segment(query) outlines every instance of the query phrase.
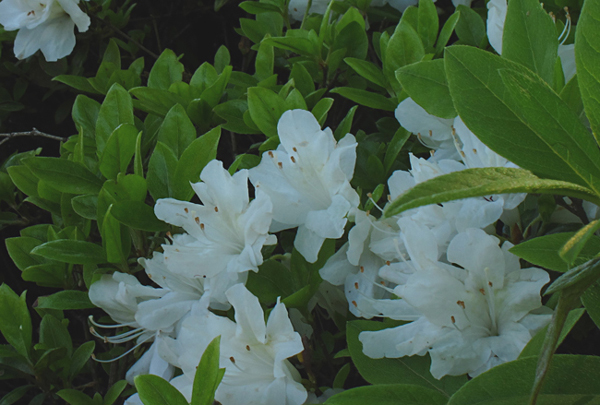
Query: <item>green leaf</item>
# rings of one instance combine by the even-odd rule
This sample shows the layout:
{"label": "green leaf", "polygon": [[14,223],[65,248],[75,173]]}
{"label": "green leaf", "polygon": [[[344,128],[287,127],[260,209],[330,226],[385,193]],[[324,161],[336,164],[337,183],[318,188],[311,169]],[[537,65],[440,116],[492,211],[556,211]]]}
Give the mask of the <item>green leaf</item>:
{"label": "green leaf", "polygon": [[[274,51],[273,46],[267,43],[268,42],[261,41],[256,55],[255,64],[255,77],[259,80],[263,80],[273,75],[274,65]],[[265,3],[251,2],[244,2],[249,3],[260,5],[266,4]]]}
{"label": "green leaf", "polygon": [[[558,252],[575,234],[574,232],[568,232],[566,233],[558,233],[541,236],[521,243],[511,248],[510,252],[534,265],[560,272],[566,272],[571,267],[561,259]],[[600,250],[600,238],[595,236],[586,241],[577,259],[573,264],[580,265],[596,256]]]}
{"label": "green leaf", "polygon": [[288,297],[294,293],[294,289],[292,283],[291,274],[289,268],[274,259],[269,259],[264,261],[257,272],[249,272],[246,284],[247,289],[259,298],[260,302],[267,305],[276,303],[278,297]]}
{"label": "green leaf", "polygon": [[107,140],[104,150],[100,156],[99,163],[99,171],[108,179],[116,179],[119,173],[125,173],[133,156],[135,151],[135,147],[138,131],[136,127],[130,124],[122,124],[116,128]]}
{"label": "green leaf", "polygon": [[368,61],[355,58],[348,57],[343,60],[357,73],[364,78],[381,87],[386,88],[388,87],[387,79],[381,70],[373,63]]}
{"label": "green leaf", "polygon": [[566,242],[564,246],[559,251],[559,255],[569,266],[573,266],[573,265],[583,249],[591,238],[598,238],[593,235],[600,227],[600,220],[596,220],[591,222],[576,232],[574,236]]}
{"label": "green leaf", "polygon": [[188,104],[182,96],[165,90],[145,87],[137,87],[129,90],[130,93],[136,97],[139,101],[136,101],[136,108],[139,108],[145,111],[159,116],[164,117],[172,107],[179,103],[184,106]]}
{"label": "green leaf", "polygon": [[452,46],[445,51],[445,66],[449,86],[456,110],[469,129],[483,142],[493,150],[524,169],[530,170],[539,176],[574,182],[581,182],[577,173],[557,155],[556,151],[519,119],[515,112],[508,107],[508,93],[499,73],[499,69],[509,69],[529,75],[528,70],[520,65],[485,51],[466,46]]}
{"label": "green leaf", "polygon": [[220,336],[216,336],[209,344],[205,350],[197,367],[193,384],[191,405],[212,405],[214,400],[215,393],[223,377],[225,369],[219,369],[220,349]]}
{"label": "green leaf", "polygon": [[113,203],[105,213],[102,229],[102,242],[107,261],[111,263],[119,263],[125,265],[131,248],[131,238],[128,229],[123,226],[112,214],[112,209],[114,205]]}
{"label": "green leaf", "polygon": [[150,72],[148,80],[148,87],[151,88],[164,90],[168,90],[172,83],[178,82],[182,81],[182,75],[185,67],[179,62],[175,53],[171,49],[166,49],[160,56],[155,63]]}
{"label": "green leaf", "polygon": [[97,220],[97,215],[98,195],[81,195],[75,197],[71,199],[71,204],[75,212],[82,217],[88,219],[93,220]]}
{"label": "green leaf", "polygon": [[32,339],[32,328],[30,316],[25,298],[25,292],[19,297],[8,285],[3,283],[0,287],[0,331],[8,343],[20,354],[25,358],[29,358],[29,353],[31,349]]}
{"label": "green leaf", "polygon": [[158,141],[150,159],[147,176],[148,190],[155,201],[160,198],[173,197],[173,192],[172,188],[175,183],[174,177],[177,164],[177,158],[173,151],[168,146]]}
{"label": "green leaf", "polygon": [[265,43],[274,47],[290,51],[296,53],[296,54],[315,58],[320,57],[320,53],[318,47],[311,40],[307,38],[293,37],[275,37],[271,38],[267,38],[263,39],[261,43]]}
{"label": "green leaf", "polygon": [[83,131],[83,136],[87,138],[95,139],[96,124],[101,106],[98,102],[84,95],[79,94],[75,100],[72,110],[72,118],[77,129]]}
{"label": "green leaf", "polygon": [[384,211],[384,216],[389,217],[410,209],[431,204],[437,204],[458,199],[473,197],[482,197],[495,194],[510,193],[539,193],[558,194],[598,201],[592,191],[575,184],[556,180],[540,179],[528,171],[522,169],[493,167],[488,168],[480,168],[468,169],[440,176],[419,184],[405,192],[387,205]]}
{"label": "green leaf", "polygon": [[455,11],[448,19],[445,23],[440,32],[438,39],[437,39],[435,51],[436,55],[441,54],[448,42],[451,36],[460,17],[460,11]]}
{"label": "green leaf", "polygon": [[184,150],[176,167],[172,185],[174,198],[185,201],[189,201],[194,193],[189,182],[198,182],[200,174],[206,165],[212,160],[216,159],[218,145],[221,134],[221,127],[216,127],[200,137],[196,139]]}
{"label": "green leaf", "polygon": [[64,290],[48,296],[38,298],[38,308],[45,308],[62,310],[81,309],[95,308],[95,305],[90,302],[87,292],[72,290]]}
{"label": "green leaf", "polygon": [[439,26],[439,21],[436,6],[432,0],[419,0],[418,11],[418,33],[425,49],[433,49],[438,34]]}
{"label": "green leaf", "polygon": [[196,138],[197,134],[194,126],[190,120],[184,108],[179,104],[177,104],[167,113],[158,133],[158,141],[163,143],[171,149],[179,159],[183,152]]}
{"label": "green leaf", "polygon": [[600,328],[600,283],[596,282],[596,283],[587,289],[582,296],[581,300],[587,312],[590,317],[594,322],[596,326]]}
{"label": "green leaf", "polygon": [[577,25],[575,48],[575,52],[577,68],[577,75],[582,98],[586,114],[597,142],[598,142],[600,134],[600,51],[597,44],[600,42],[600,2],[597,0],[589,0],[584,3]]}
{"label": "green leaf", "polygon": [[102,181],[91,172],[84,166],[78,163],[61,158],[41,157],[31,158],[22,160],[35,176],[46,182],[53,188],[60,192],[72,194],[97,194],[102,186]]}
{"label": "green leaf", "polygon": [[397,157],[406,142],[410,137],[411,133],[407,131],[403,128],[398,128],[388,145],[384,159],[384,168],[386,172],[390,172]]}
{"label": "green leaf", "polygon": [[9,238],[5,240],[6,247],[10,257],[13,261],[19,270],[23,271],[28,267],[39,264],[44,263],[44,260],[30,254],[31,250],[40,245],[43,241],[30,237],[15,237],[13,238]]}
{"label": "green leaf", "polygon": [[553,84],[554,68],[557,57],[558,41],[555,25],[550,16],[540,5],[539,0],[512,0],[508,6],[502,39],[502,57],[521,64],[536,73],[548,83]]}
{"label": "green leaf", "polygon": [[[531,356],[538,356],[542,348],[546,334],[547,334],[548,326],[546,326],[535,334],[519,355],[519,358],[523,358]],[[570,311],[563,327],[557,343],[555,349],[560,345],[578,321],[584,313],[586,309],[581,308]]]}
{"label": "green leaf", "polygon": [[397,69],[404,66],[421,61],[425,54],[423,44],[418,34],[415,30],[408,22],[403,19],[397,26],[394,33],[390,38],[385,53],[385,57],[383,62],[384,72],[390,81],[395,79],[394,74]]}
{"label": "green leaf", "polygon": [[260,87],[253,87],[248,89],[248,107],[251,118],[259,129],[269,138],[277,136],[277,124],[281,116],[286,110],[286,104],[283,98],[271,90]]}
{"label": "green leaf", "polygon": [[358,107],[359,106],[352,106],[348,111],[346,115],[339,124],[336,129],[334,133],[334,138],[339,141],[341,139],[347,134],[350,133],[353,121],[354,115]]}
{"label": "green leaf", "polygon": [[73,75],[58,75],[51,80],[57,81],[67,85],[77,90],[94,94],[102,94],[94,88],[90,83],[88,79],[84,77]]}
{"label": "green leaf", "polygon": [[33,385],[23,385],[16,388],[11,391],[5,395],[0,399],[0,405],[11,405],[15,403],[21,399],[30,389],[34,387]]}
{"label": "green leaf", "polygon": [[89,397],[83,393],[77,390],[73,389],[64,389],[57,392],[56,395],[57,395],[71,405],[96,405],[94,401]]}
{"label": "green leaf", "polygon": [[600,257],[596,257],[587,262],[571,269],[553,282],[547,289],[544,294],[545,295],[551,294],[565,290],[569,290],[570,294],[576,296],[580,295],[600,277]]}
{"label": "green leaf", "polygon": [[57,318],[47,313],[43,318],[40,325],[40,343],[51,349],[58,348],[65,348],[69,357],[71,356],[73,348],[71,338],[67,327]]}
{"label": "green leaf", "polygon": [[188,403],[184,396],[174,387],[165,380],[155,375],[148,374],[146,375],[137,375],[134,380],[140,398],[144,405],[188,405]]}
{"label": "green leaf", "polygon": [[[497,366],[471,380],[452,396],[448,405],[495,404],[512,404],[516,405],[528,404],[535,373],[537,357],[528,357]],[[597,382],[600,378],[600,358],[595,356],[555,355],[539,399],[539,403],[548,404],[559,404],[596,403],[600,398],[600,386]]]}
{"label": "green leaf", "polygon": [[99,245],[90,242],[62,239],[44,243],[33,249],[31,253],[53,260],[73,264],[97,264],[106,262],[106,258],[102,249]]}
{"label": "green leaf", "polygon": [[409,384],[426,388],[437,392],[447,399],[463,385],[467,380],[466,376],[455,377],[447,376],[439,380],[434,378],[429,371],[430,365],[430,356],[416,356],[393,359],[373,359],[365,355],[362,350],[362,344],[358,339],[360,332],[382,330],[393,325],[372,321],[358,320],[348,322],[346,331],[348,347],[353,362],[363,378],[372,384],[378,385],[383,384],[394,384],[400,381],[404,384]]}
{"label": "green leaf", "polygon": [[326,401],[324,405],[363,405],[369,403],[380,405],[396,405],[400,404],[407,405],[443,405],[447,403],[447,397],[436,391],[415,385],[393,384],[388,385],[382,385],[358,387],[342,392],[333,396]]}
{"label": "green leaf", "polygon": [[133,105],[131,97],[127,91],[120,84],[114,84],[109,90],[99,111],[95,129],[97,152],[100,157],[108,139],[115,129],[122,124],[134,124],[133,109]]}
{"label": "green leaf", "polygon": [[120,380],[113,384],[106,394],[102,405],[112,405],[118,399],[120,395],[127,386],[128,384],[126,380]]}
{"label": "green leaf", "polygon": [[415,102],[425,109],[428,113],[441,118],[453,119],[457,116],[447,83],[444,67],[444,61],[440,59],[419,62],[403,67],[396,71],[396,77],[404,89]]}
{"label": "green leaf", "polygon": [[91,357],[94,351],[95,347],[95,341],[89,341],[84,343],[75,350],[71,359],[71,365],[70,363],[69,373],[70,379],[73,379],[80,371],[85,365]]}
{"label": "green leaf", "polygon": [[158,219],[154,213],[154,209],[143,202],[139,201],[120,201],[113,204],[110,211],[113,217],[124,225],[133,229],[151,232],[160,232],[168,230],[168,225]]}
{"label": "green leaf", "polygon": [[384,110],[385,111],[394,111],[398,105],[395,101],[380,94],[351,87],[336,87],[329,92],[338,94],[357,103],[371,108]]}
{"label": "green leaf", "polygon": [[225,124],[221,124],[221,127],[227,130],[240,134],[257,134],[262,133],[258,130],[250,127],[245,123],[243,118],[244,114],[248,109],[248,105],[246,100],[235,99],[227,101],[216,106],[213,110],[217,115],[227,121]]}
{"label": "green leaf", "polygon": [[560,98],[549,85],[538,78],[507,70],[500,70],[500,74],[507,90],[507,105],[519,118],[554,154],[554,160],[561,159],[579,178],[575,177],[570,181],[592,188],[600,195],[600,152],[594,140],[575,114]]}
{"label": "green leaf", "polygon": [[460,16],[456,24],[455,29],[457,35],[461,42],[462,43],[476,47],[480,47],[483,45],[486,35],[485,23],[479,14],[469,7],[460,4],[456,9]]}

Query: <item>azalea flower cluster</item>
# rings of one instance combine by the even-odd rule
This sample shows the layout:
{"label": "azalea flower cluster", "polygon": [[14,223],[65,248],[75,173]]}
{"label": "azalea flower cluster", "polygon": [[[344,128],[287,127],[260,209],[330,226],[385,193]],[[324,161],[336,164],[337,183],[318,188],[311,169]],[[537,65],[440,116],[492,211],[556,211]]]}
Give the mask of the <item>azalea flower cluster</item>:
{"label": "azalea flower cluster", "polygon": [[[117,324],[104,326],[92,320],[94,335],[101,336],[97,329],[129,327],[130,331],[104,339],[116,344],[136,338],[137,345],[153,340],[152,345],[126,375],[131,383],[136,375],[148,373],[159,375],[168,380],[190,400],[195,369],[205,349],[213,338],[221,335],[221,366],[227,370],[215,398],[223,404],[281,404],[303,404],[309,395],[300,382],[300,374],[287,359],[304,351],[300,334],[294,331],[285,304],[278,302],[266,322],[258,299],[244,287],[249,271],[258,271],[263,261],[261,248],[276,243],[276,237],[269,233],[298,227],[295,246],[308,261],[314,262],[325,238],[339,238],[343,235],[349,210],[358,206],[359,198],[349,183],[354,170],[356,141],[350,133],[337,143],[330,129],[322,130],[312,114],[301,109],[285,112],[279,122],[278,130],[281,143],[276,150],[266,152],[257,167],[230,175],[219,160],[211,161],[201,173],[201,182],[192,185],[202,205],[170,199],[158,200],[154,209],[158,218],[183,229],[184,233],[173,235],[151,259],[139,259],[146,273],[159,287],[144,286],[132,275],[121,273],[106,275],[91,286],[89,295],[92,302],[106,311]],[[217,315],[210,310],[227,310],[233,306],[235,322],[224,316]],[[255,199],[249,201],[248,179],[255,187]],[[176,366],[184,373],[172,379]],[[127,403],[141,403],[135,394]]]}
{"label": "azalea flower cluster", "polygon": [[[375,219],[369,212],[353,211],[356,224],[349,232],[348,241],[327,263],[321,271],[322,278],[335,285],[343,286],[352,314],[363,318],[385,317],[410,323],[376,332],[362,332],[359,337],[366,355],[375,358],[431,354],[431,371],[434,377],[468,374],[475,376],[498,364],[516,359],[531,337],[550,320],[550,311],[541,306],[540,290],[549,280],[548,274],[539,268],[521,269],[517,257],[507,251],[512,245],[508,241],[500,246],[497,238],[486,233],[499,219],[510,225],[518,219],[517,206],[524,200],[525,194],[511,194],[472,198],[409,210],[396,217]],[[396,171],[387,182],[392,200],[415,185],[440,175],[470,168],[516,167],[481,143],[459,118],[441,119],[431,115],[409,98],[400,103],[395,114],[402,126],[416,134],[423,143],[432,149],[432,155],[428,160],[410,155],[411,171]]]}

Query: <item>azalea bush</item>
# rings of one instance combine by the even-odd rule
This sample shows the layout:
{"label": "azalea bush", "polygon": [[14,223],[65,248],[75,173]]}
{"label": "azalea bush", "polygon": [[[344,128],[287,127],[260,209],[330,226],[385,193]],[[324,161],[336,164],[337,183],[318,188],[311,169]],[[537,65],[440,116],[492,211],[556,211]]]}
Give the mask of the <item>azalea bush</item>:
{"label": "azalea bush", "polygon": [[[305,1],[184,2],[176,13],[227,16],[235,26],[235,46],[226,34],[209,56],[187,45],[194,22],[180,29],[167,13],[162,21],[154,4],[92,0],[1,1],[0,6],[1,76],[7,79],[0,87],[0,145],[28,139],[0,165],[0,226],[14,234],[4,242],[13,267],[6,267],[0,289],[0,371],[2,404],[143,405],[416,404],[575,404],[596,402],[600,396],[600,360],[597,345],[600,323],[600,149],[600,0],[539,2],[535,0],[415,1]],[[38,131],[37,113],[53,115],[55,123],[67,123],[66,132]],[[58,146],[58,154],[38,146],[38,140]]]}

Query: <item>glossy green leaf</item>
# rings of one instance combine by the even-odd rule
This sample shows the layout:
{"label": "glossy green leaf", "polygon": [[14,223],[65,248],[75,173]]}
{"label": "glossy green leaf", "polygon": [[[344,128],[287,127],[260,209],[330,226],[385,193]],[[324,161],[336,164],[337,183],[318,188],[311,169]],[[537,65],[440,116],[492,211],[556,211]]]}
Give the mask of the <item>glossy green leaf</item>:
{"label": "glossy green leaf", "polygon": [[67,328],[59,319],[47,313],[42,319],[40,326],[40,343],[44,345],[48,348],[65,348],[69,357],[71,356],[73,348],[71,337]]}
{"label": "glossy green leaf", "polygon": [[44,243],[33,249],[31,253],[53,260],[73,264],[96,264],[106,262],[106,258],[100,246],[94,243],[83,241],[62,239]]}
{"label": "glossy green leaf", "polygon": [[286,110],[286,104],[284,99],[273,91],[262,87],[254,87],[248,89],[248,107],[250,115],[258,128],[269,138],[277,136],[277,124],[281,116]]}
{"label": "glossy green leaf", "polygon": [[214,397],[216,391],[223,377],[225,370],[224,368],[219,368],[220,352],[220,335],[211,341],[203,353],[199,364],[196,370],[195,376],[193,384],[191,405],[213,405]]}
{"label": "glossy green leaf", "polygon": [[31,266],[43,263],[44,260],[36,256],[29,255],[32,250],[43,242],[33,237],[16,237],[12,238],[9,238],[4,241],[10,257],[18,269],[22,271]]}
{"label": "glossy green leaf", "polygon": [[357,73],[364,78],[381,87],[385,88],[388,86],[386,78],[381,69],[371,62],[365,60],[354,58],[348,57],[343,60],[347,64]]}
{"label": "glossy green leaf", "polygon": [[405,90],[414,101],[422,107],[429,113],[438,117],[452,119],[457,116],[447,83],[443,60],[438,59],[434,60],[420,62],[403,67],[396,71],[396,77]]}
{"label": "glossy green leaf", "polygon": [[508,69],[527,74],[532,74],[520,65],[484,51],[472,47],[454,46],[445,51],[445,64],[448,83],[455,107],[465,124],[490,148],[519,166],[543,177],[580,183],[583,182],[570,165],[563,161],[551,147],[524,123],[508,105],[508,93],[498,70]]}
{"label": "glossy green leaf", "polygon": [[82,130],[84,137],[88,138],[95,139],[96,124],[101,106],[98,102],[84,95],[79,94],[75,100],[72,110],[72,117],[76,127],[78,130]]}
{"label": "glossy green leaf", "polygon": [[221,127],[216,127],[193,141],[183,152],[175,170],[172,186],[174,198],[185,201],[189,201],[194,193],[189,182],[198,182],[200,174],[206,165],[212,160],[216,159],[218,145],[221,134]]}
{"label": "glossy green leaf", "polygon": [[150,72],[148,79],[148,87],[163,90],[168,90],[172,83],[177,82],[182,80],[182,75],[185,67],[179,62],[177,57],[173,51],[169,49],[166,49],[155,62]]}
{"label": "glossy green leaf", "polygon": [[521,64],[536,73],[548,83],[553,84],[554,69],[557,56],[558,42],[555,25],[550,16],[540,5],[539,0],[512,0],[508,6],[502,39],[502,56],[508,59]]}
{"label": "glossy green leaf", "polygon": [[8,285],[3,283],[0,287],[0,331],[8,343],[21,355],[26,358],[29,358],[29,353],[31,349],[32,339],[32,328],[30,316],[25,299],[25,292],[19,297]]}
{"label": "glossy green leaf", "polygon": [[116,179],[119,173],[125,173],[134,154],[137,136],[139,132],[136,127],[130,124],[122,124],[115,129],[108,139],[99,161],[99,171],[108,179]]}
{"label": "glossy green leaf", "polygon": [[84,343],[80,346],[74,351],[71,359],[71,363],[69,369],[69,374],[70,378],[75,377],[90,359],[94,351],[95,347],[95,341],[89,341]]}
{"label": "glossy green leaf", "polygon": [[130,94],[120,84],[114,84],[109,90],[99,111],[95,129],[97,152],[100,157],[110,136],[117,127],[122,124],[134,124],[133,109],[133,105]]}
{"label": "glossy green leaf", "polygon": [[148,169],[147,178],[148,190],[155,201],[161,198],[172,197],[175,172],[177,165],[177,158],[173,151],[163,143],[158,142],[151,156]]}
{"label": "glossy green leaf", "polygon": [[433,48],[438,35],[439,25],[438,13],[435,5],[432,0],[419,0],[418,7],[418,34],[422,41],[424,48],[428,50]]}
{"label": "glossy green leaf", "polygon": [[371,108],[384,110],[385,111],[393,111],[397,108],[397,103],[391,99],[380,94],[351,87],[336,87],[329,92],[338,94],[357,103]]}
{"label": "glossy green leaf", "polygon": [[168,230],[168,225],[158,219],[154,213],[154,208],[141,201],[120,201],[113,204],[111,208],[111,212],[112,216],[124,225],[133,229],[151,232],[159,232]]}
{"label": "glossy green leaf", "polygon": [[530,172],[522,169],[492,167],[468,169],[439,176],[425,182],[418,184],[401,195],[387,205],[384,211],[384,215],[389,217],[410,209],[425,205],[441,203],[458,199],[473,197],[482,197],[495,194],[510,193],[538,193],[561,194],[595,201],[599,200],[592,191],[576,184],[562,181],[542,179],[537,177]]}
{"label": "glossy green leaf", "polygon": [[72,290],[63,290],[48,296],[38,298],[38,308],[45,308],[62,310],[81,309],[96,308],[89,299],[87,292]]}
{"label": "glossy green leaf", "polygon": [[582,296],[581,300],[587,312],[590,317],[594,322],[599,329],[600,327],[600,283],[596,282],[596,283],[587,289]]}
{"label": "glossy green leaf", "polygon": [[438,37],[435,50],[436,54],[440,54],[444,49],[453,33],[457,23],[460,17],[460,12],[456,11],[446,20],[443,26]]}
{"label": "glossy green leaf", "polygon": [[137,375],[134,380],[140,399],[144,405],[188,405],[188,403],[184,396],[174,387],[165,380],[155,375],[148,374],[146,375]]}
{"label": "glossy green leaf", "polygon": [[178,104],[185,106],[188,104],[182,96],[165,90],[155,88],[141,87],[137,87],[129,90],[129,92],[137,98],[136,107],[153,114],[164,117],[172,107]]}
{"label": "glossy green leaf", "polygon": [[71,204],[75,212],[82,217],[88,219],[93,220],[97,220],[97,211],[98,199],[97,195],[93,195],[83,195],[77,196],[71,199]]}
{"label": "glossy green leaf", "polygon": [[179,159],[183,152],[196,138],[196,131],[185,110],[180,104],[177,104],[167,113],[158,133],[158,141],[163,143],[171,149]]}
{"label": "glossy green leaf", "polygon": [[98,193],[102,186],[102,181],[81,164],[60,158],[43,157],[27,158],[23,161],[35,176],[46,182],[53,188],[61,192],[72,194],[94,194]]}
{"label": "glossy green leaf", "polygon": [[561,159],[577,176],[570,181],[580,184],[585,185],[600,194],[600,151],[588,131],[573,112],[547,84],[538,78],[509,70],[500,70],[500,74],[505,85],[507,105],[519,118],[554,154],[554,159]]}
{"label": "glossy green leaf", "polygon": [[96,405],[94,401],[89,397],[80,391],[73,389],[64,389],[57,392],[56,394],[70,405]]}
{"label": "glossy green leaf", "polygon": [[459,13],[460,16],[456,24],[455,29],[457,35],[461,42],[461,43],[477,47],[481,47],[486,37],[486,33],[485,24],[481,16],[471,8],[460,3],[456,9]]}
{"label": "glossy green leaf", "polygon": [[[555,233],[534,238],[523,242],[511,248],[510,252],[527,261],[534,265],[561,272],[565,272],[569,269],[569,265],[561,259],[558,252],[575,234],[574,232],[568,232],[564,233]],[[580,265],[596,256],[600,251],[600,238],[596,236],[592,236],[584,245],[573,265]]]}
{"label": "glossy green leaf", "polygon": [[[586,225],[574,234],[572,238],[568,240],[565,244],[559,251],[559,255],[569,266],[573,266],[583,249],[591,238],[598,239],[594,235],[597,230],[600,229],[600,220],[595,220]],[[596,254],[600,254],[600,250],[598,250]]]}

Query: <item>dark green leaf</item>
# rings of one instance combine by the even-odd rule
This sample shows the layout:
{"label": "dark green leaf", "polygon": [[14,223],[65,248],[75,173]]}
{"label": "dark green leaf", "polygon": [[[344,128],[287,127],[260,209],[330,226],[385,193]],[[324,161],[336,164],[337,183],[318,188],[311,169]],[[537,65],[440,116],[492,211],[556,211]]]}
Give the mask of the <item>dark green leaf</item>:
{"label": "dark green leaf", "polygon": [[53,188],[61,192],[72,194],[97,194],[102,186],[102,181],[91,172],[84,166],[78,163],[70,161],[66,159],[46,157],[25,158],[24,162],[28,168],[40,179],[46,182]]}
{"label": "dark green leaf", "polygon": [[29,358],[29,353],[31,349],[32,339],[32,328],[30,316],[25,299],[25,292],[19,297],[8,285],[3,283],[0,287],[0,331],[8,343],[15,348],[17,352],[26,358]]}
{"label": "dark green leaf", "polygon": [[84,343],[75,350],[71,359],[71,363],[69,371],[69,375],[71,379],[75,377],[85,365],[91,357],[94,351],[95,347],[95,341],[89,341]]}
{"label": "dark green leaf", "polygon": [[107,140],[104,150],[100,156],[99,165],[100,172],[108,179],[116,179],[119,173],[125,173],[133,156],[135,151],[135,147],[138,131],[136,127],[130,124],[122,124],[116,128]]}
{"label": "dark green leaf", "polygon": [[354,388],[335,395],[325,402],[326,405],[363,405],[369,403],[380,405],[396,405],[400,404],[407,405],[443,405],[447,403],[448,397],[437,391],[414,385],[394,384],[386,385],[367,386]]}
{"label": "dark green leaf", "polygon": [[[548,326],[546,326],[535,334],[518,357],[521,358],[532,356],[538,356],[542,348],[546,334],[547,334]],[[571,310],[568,315],[558,340],[556,347],[560,345],[578,321],[585,311],[583,308]]]}
{"label": "dark green leaf", "polygon": [[250,115],[258,128],[269,138],[277,136],[277,124],[281,116],[286,110],[286,104],[284,99],[271,90],[260,87],[248,88],[248,106]]}
{"label": "dark green leaf", "polygon": [[112,405],[118,398],[122,392],[127,386],[127,381],[125,380],[121,380],[114,383],[114,384],[108,391],[105,396],[103,403],[103,405]]}
{"label": "dark green leaf", "polygon": [[168,90],[172,83],[182,81],[182,75],[185,67],[179,62],[177,57],[173,51],[169,49],[166,49],[157,60],[150,72],[148,80],[148,87],[163,90]]}
{"label": "dark green leaf", "polygon": [[158,142],[150,159],[147,177],[148,189],[155,201],[160,198],[173,197],[173,185],[176,182],[174,178],[177,165],[177,157],[171,149],[162,143]]}
{"label": "dark green leaf", "polygon": [[139,201],[120,201],[113,204],[110,211],[113,217],[124,225],[134,229],[150,232],[159,232],[168,230],[168,225],[156,218],[154,213],[154,209],[143,202]]}
{"label": "dark green leaf", "polygon": [[62,239],[48,242],[40,245],[33,249],[31,253],[53,260],[73,264],[96,264],[106,262],[106,258],[100,246],[94,243],[82,241]]}
{"label": "dark green leaf", "polygon": [[[573,266],[583,249],[591,238],[598,239],[594,235],[597,230],[600,229],[600,220],[594,220],[575,233],[572,238],[567,241],[563,247],[559,251],[559,255],[569,266]],[[596,251],[600,254],[600,249]]]}
{"label": "dark green leaf", "polygon": [[485,23],[479,14],[469,7],[461,4],[455,9],[458,11],[460,16],[455,27],[456,34],[462,43],[473,46],[478,47],[482,46],[483,42],[486,37]]}
{"label": "dark green leaf", "polygon": [[131,97],[125,89],[120,84],[114,84],[109,90],[103,103],[99,111],[95,130],[97,150],[98,155],[101,155],[108,139],[115,129],[122,124],[134,124],[133,107]]}
{"label": "dark green leaf", "polygon": [[177,104],[167,113],[158,133],[158,141],[163,143],[171,149],[179,159],[183,152],[196,138],[196,131],[185,110],[180,104]]}
{"label": "dark green leaf", "polygon": [[29,237],[15,237],[13,238],[9,238],[5,240],[6,246],[10,257],[18,268],[22,271],[26,269],[27,267],[39,264],[44,263],[44,260],[36,256],[32,256],[30,253],[32,249],[43,243],[40,240]]}
{"label": "dark green leaf", "polygon": [[165,380],[157,376],[148,374],[146,375],[138,375],[134,380],[140,398],[144,405],[188,405],[188,403],[184,396],[175,388]]}
{"label": "dark green leaf", "polygon": [[63,290],[65,291],[60,291],[52,295],[38,298],[38,308],[46,308],[62,310],[81,309],[96,308],[89,300],[87,292],[72,290]]}
{"label": "dark green leaf", "polygon": [[351,87],[336,87],[329,92],[338,94],[357,103],[371,108],[384,110],[385,111],[393,111],[397,108],[397,103],[391,99],[380,94]]}
{"label": "dark green leaf", "polygon": [[40,327],[40,343],[51,349],[58,348],[65,348],[69,357],[70,357],[73,349],[72,342],[69,332],[65,325],[57,318],[51,315],[47,314],[43,317]]}

